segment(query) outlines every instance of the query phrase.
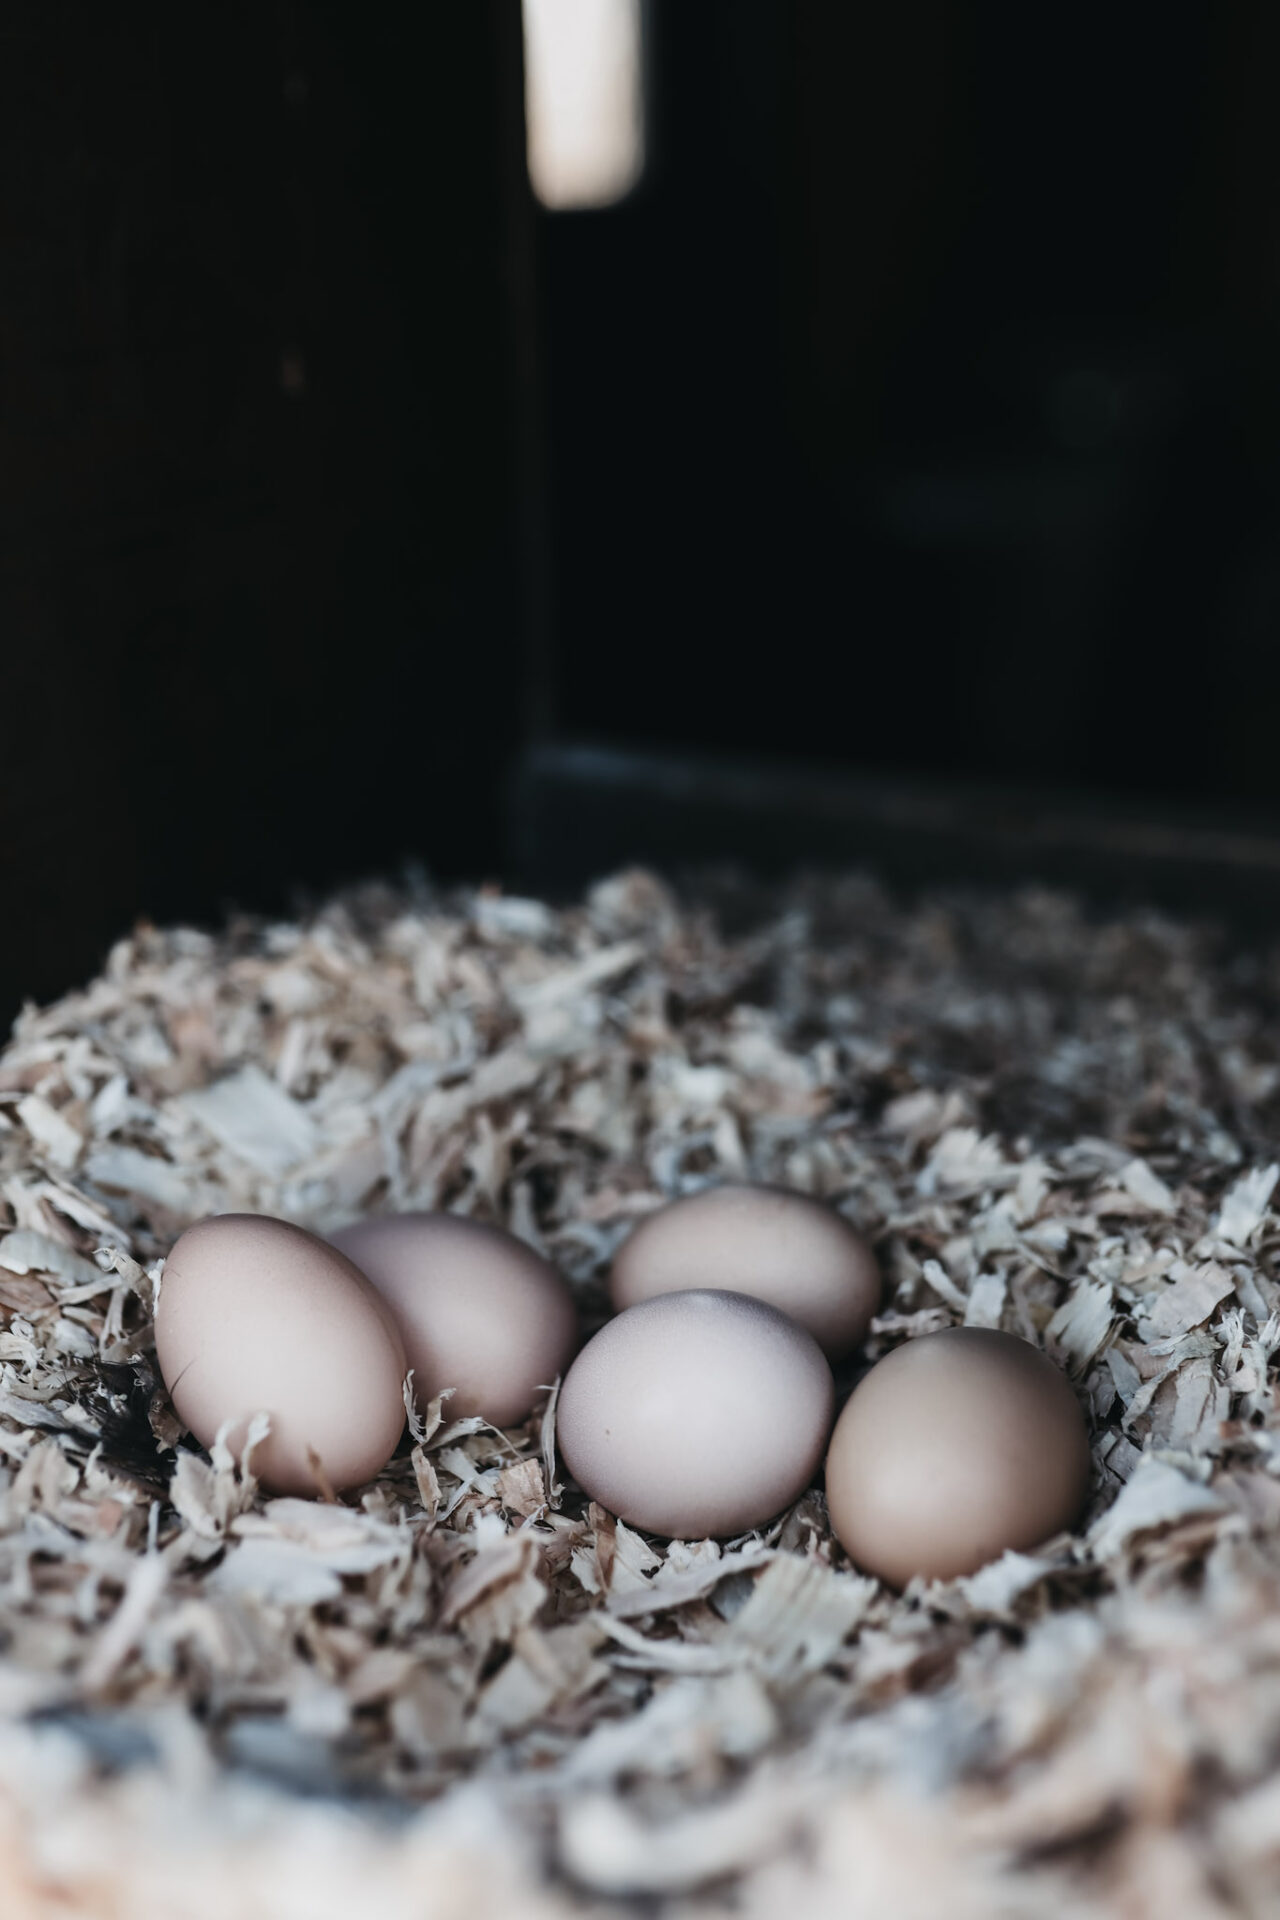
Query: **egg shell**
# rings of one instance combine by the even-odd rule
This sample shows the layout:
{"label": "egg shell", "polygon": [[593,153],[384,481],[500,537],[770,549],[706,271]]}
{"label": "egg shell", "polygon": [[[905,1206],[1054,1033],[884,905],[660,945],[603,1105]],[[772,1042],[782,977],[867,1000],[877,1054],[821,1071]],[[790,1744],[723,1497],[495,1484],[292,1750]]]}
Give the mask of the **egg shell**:
{"label": "egg shell", "polygon": [[833,1358],[860,1344],[881,1299],[881,1278],[874,1254],[863,1236],[832,1208],[808,1196],[768,1186],[728,1184],[686,1196],[648,1216],[624,1242],[613,1263],[610,1294],[618,1311],[669,1292],[707,1288],[737,1291],[763,1300],[804,1326]]}
{"label": "egg shell", "polygon": [[915,1575],[944,1580],[973,1572],[1009,1549],[1029,1550],[1078,1520],[1090,1483],[1090,1452],[1085,1417],[1065,1376],[1042,1352],[1016,1337],[991,1329],[951,1328],[910,1341],[879,1362],[856,1387],[836,1424],[826,1463],[826,1492],[832,1527],[857,1567],[901,1588]]}
{"label": "egg shell", "polygon": [[517,1424],[529,1415],[540,1394],[563,1372],[578,1343],[577,1313],[569,1287],[551,1264],[517,1238],[495,1227],[445,1212],[408,1212],[367,1218],[335,1233],[333,1243],[360,1267],[394,1314],[414,1376],[413,1389],[420,1408],[445,1388],[454,1389],[446,1405],[449,1419],[479,1414],[499,1428]]}
{"label": "egg shell", "polygon": [[[227,1439],[234,1452],[241,1448],[249,1416],[264,1410],[272,1430],[252,1456],[253,1471],[274,1492],[308,1495],[364,1484],[386,1464],[404,1429],[405,1352],[392,1315],[358,1268],[329,1244],[292,1224],[262,1216],[230,1214],[203,1221],[182,1233],[166,1260],[154,1327],[158,1362],[177,1414],[201,1443],[210,1447],[224,1421],[234,1422]],[[313,1449],[323,1478],[318,1477],[307,1456]]]}
{"label": "egg shell", "polygon": [[812,1335],[772,1307],[740,1293],[707,1289],[665,1294],[629,1309],[605,1325],[584,1347],[564,1380],[558,1404],[557,1434],[563,1458],[580,1486],[601,1505],[633,1526],[688,1540],[741,1533],[766,1522],[798,1497],[814,1474],[830,1427],[835,1394],[829,1366]]}

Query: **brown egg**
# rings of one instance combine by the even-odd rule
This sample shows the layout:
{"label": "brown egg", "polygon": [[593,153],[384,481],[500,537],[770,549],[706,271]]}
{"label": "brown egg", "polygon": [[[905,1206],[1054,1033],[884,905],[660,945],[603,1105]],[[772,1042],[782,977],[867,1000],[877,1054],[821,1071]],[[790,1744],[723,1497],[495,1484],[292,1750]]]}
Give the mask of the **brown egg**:
{"label": "brown egg", "polygon": [[694,1290],[655,1297],[617,1316],[589,1341],[565,1377],[558,1406],[558,1440],[565,1462],[581,1487],[605,1508],[634,1526],[681,1539],[734,1535],[764,1523],[796,1499],[813,1477],[834,1412],[831,1368],[813,1338],[790,1319],[756,1299],[725,1290]]}
{"label": "brown egg", "polygon": [[420,1408],[445,1387],[455,1389],[446,1405],[449,1419],[478,1413],[500,1428],[526,1419],[540,1394],[563,1372],[578,1342],[577,1314],[569,1288],[551,1264],[515,1237],[495,1227],[443,1212],[413,1212],[367,1218],[334,1234],[332,1243],[353,1259],[385,1299],[397,1321],[414,1376],[413,1389]]}
{"label": "brown egg", "polygon": [[334,1248],[298,1227],[267,1217],[231,1213],[201,1222],[182,1234],[166,1260],[156,1318],[156,1347],[160,1369],[179,1416],[203,1445],[210,1446],[225,1421],[234,1423],[228,1438],[234,1452],[243,1444],[248,1417],[264,1410],[272,1421],[269,1436],[254,1452],[251,1465],[263,1483],[278,1492],[306,1495],[363,1484],[377,1473],[393,1453],[404,1425],[405,1353],[392,1316],[359,1270]]}
{"label": "brown egg", "polygon": [[901,1588],[914,1575],[941,1580],[971,1573],[1008,1549],[1029,1550],[1077,1521],[1089,1489],[1090,1453],[1085,1420],[1067,1379],[1040,1350],[1004,1332],[954,1327],[913,1340],[888,1355],[861,1380],[838,1419],[827,1457],[826,1487],[832,1527],[857,1567]]}
{"label": "brown egg", "polygon": [[686,1289],[726,1289],[754,1296],[781,1310],[807,1329],[831,1357],[858,1346],[880,1301],[881,1281],[875,1258],[865,1239],[831,1207],[804,1195],[766,1186],[726,1185],[699,1191],[648,1216],[626,1240],[614,1260],[610,1292],[619,1311],[659,1295]]}

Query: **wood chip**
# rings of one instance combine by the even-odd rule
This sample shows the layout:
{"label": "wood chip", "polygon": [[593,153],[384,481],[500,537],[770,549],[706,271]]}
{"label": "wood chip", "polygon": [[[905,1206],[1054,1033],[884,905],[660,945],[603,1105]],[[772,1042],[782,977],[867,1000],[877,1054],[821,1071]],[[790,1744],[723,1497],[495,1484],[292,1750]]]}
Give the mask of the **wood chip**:
{"label": "wood chip", "polygon": [[1212,1261],[1181,1273],[1157,1298],[1147,1322],[1148,1339],[1158,1341],[1184,1334],[1208,1319],[1218,1305],[1234,1293],[1234,1278],[1230,1272]]}

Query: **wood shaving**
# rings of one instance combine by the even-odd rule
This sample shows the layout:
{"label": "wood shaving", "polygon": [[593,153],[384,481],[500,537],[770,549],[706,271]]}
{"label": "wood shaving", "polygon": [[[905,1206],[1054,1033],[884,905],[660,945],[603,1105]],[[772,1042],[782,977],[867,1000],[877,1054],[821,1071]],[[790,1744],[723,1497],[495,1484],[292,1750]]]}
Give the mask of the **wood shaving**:
{"label": "wood shaving", "polygon": [[[862,878],[805,881],[773,895],[710,879],[682,903],[655,876],[631,872],[567,909],[501,895],[362,890],[298,923],[136,932],[83,991],[22,1015],[0,1060],[0,1876],[7,1916],[278,1916],[552,1920],[590,1913],[895,1916],[1271,1915],[1280,1867],[1280,1411],[1274,1365],[1280,1342],[1280,949],[1232,947],[1211,929],[1147,914],[1091,918],[1063,895],[927,896],[906,908]],[[887,1286],[865,1359],[955,1322],[1002,1328],[1042,1345],[1069,1371],[1094,1431],[1095,1489],[1079,1531],[955,1581],[892,1594],[847,1565],[815,1489],[765,1531],[725,1543],[650,1541],[581,1497],[555,1457],[553,1409],[509,1434],[414,1403],[405,1444],[375,1483],[341,1503],[270,1498],[252,1477],[253,1449],[198,1451],[176,1421],[155,1375],[151,1325],[164,1254],[183,1226],[211,1211],[260,1209],[325,1232],[369,1209],[442,1206],[505,1223],[563,1267],[591,1329],[605,1318],[608,1261],[632,1224],[667,1199],[725,1177],[770,1180],[827,1198],[875,1240]]]}

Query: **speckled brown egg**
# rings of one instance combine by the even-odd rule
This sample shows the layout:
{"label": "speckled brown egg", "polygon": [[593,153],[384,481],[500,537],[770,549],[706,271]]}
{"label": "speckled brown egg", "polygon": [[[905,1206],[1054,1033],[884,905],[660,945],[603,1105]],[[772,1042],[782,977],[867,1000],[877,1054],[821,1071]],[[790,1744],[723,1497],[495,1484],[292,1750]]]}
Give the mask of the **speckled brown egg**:
{"label": "speckled brown egg", "polygon": [[880,1301],[881,1283],[877,1262],[866,1240],[834,1209],[808,1196],[767,1186],[723,1185],[689,1195],[648,1216],[625,1241],[614,1260],[610,1285],[614,1304],[620,1311],[662,1294],[689,1289],[725,1289],[754,1296],[785,1313],[809,1331],[832,1358],[860,1344]]}
{"label": "speckled brown egg", "polygon": [[224,1423],[230,1422],[229,1445],[239,1451],[250,1415],[267,1412],[271,1432],[253,1454],[252,1467],[264,1484],[277,1492],[309,1495],[363,1484],[379,1471],[394,1450],[404,1426],[405,1353],[393,1317],[361,1272],[341,1252],[296,1226],[262,1216],[228,1214],[203,1221],[182,1233],[166,1260],[156,1318],[156,1355],[177,1414],[201,1443],[210,1447]]}
{"label": "speckled brown egg", "polygon": [[1090,1452],[1084,1415],[1065,1376],[1042,1352],[1016,1337],[989,1329],[953,1328],[912,1340],[883,1359],[861,1380],[836,1423],[826,1463],[826,1489],[832,1527],[857,1567],[901,1588],[915,1575],[942,1580],[971,1573],[1009,1549],[1031,1549],[1077,1522],[1089,1489]]}
{"label": "speckled brown egg", "polygon": [[420,1407],[446,1387],[454,1390],[446,1404],[449,1419],[478,1413],[499,1428],[516,1424],[528,1417],[541,1393],[563,1372],[578,1342],[575,1304],[566,1283],[548,1261],[513,1236],[493,1226],[443,1212],[408,1212],[367,1218],[334,1234],[332,1243],[353,1259],[386,1301],[397,1322],[414,1375],[413,1390]]}
{"label": "speckled brown egg", "polygon": [[681,1539],[731,1536],[763,1524],[796,1499],[814,1474],[831,1424],[834,1386],[828,1363],[813,1336],[774,1308],[740,1293],[707,1289],[664,1294],[629,1309],[611,1321],[584,1347],[565,1379],[559,1400],[557,1434],[563,1458],[580,1486],[601,1505],[633,1526]]}

